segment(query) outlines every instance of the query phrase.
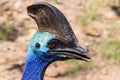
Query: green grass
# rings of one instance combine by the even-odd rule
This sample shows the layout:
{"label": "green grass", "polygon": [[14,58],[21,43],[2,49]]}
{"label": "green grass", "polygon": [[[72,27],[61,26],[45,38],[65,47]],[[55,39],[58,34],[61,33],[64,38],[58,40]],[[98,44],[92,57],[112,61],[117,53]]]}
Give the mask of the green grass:
{"label": "green grass", "polygon": [[57,4],[62,4],[63,2],[63,0],[50,0],[53,2]]}
{"label": "green grass", "polygon": [[83,24],[83,26],[88,24],[93,21],[98,19],[102,16],[100,14],[96,13],[90,13],[92,14],[88,14],[82,17],[81,16],[80,22],[82,26]]}
{"label": "green grass", "polygon": [[112,3],[119,3],[120,5],[120,0],[112,0]]}
{"label": "green grass", "polygon": [[[93,3],[91,5],[82,7],[80,10],[84,12],[85,14],[81,17],[79,19],[81,25],[84,26],[95,20],[100,19],[101,15],[102,16],[99,12],[99,7],[101,4],[100,0],[93,0]],[[78,17],[77,18],[78,20]]]}
{"label": "green grass", "polygon": [[0,27],[0,40],[5,40],[7,36],[10,36],[8,35],[16,29],[12,27],[7,25],[8,26],[4,26]]}
{"label": "green grass", "polygon": [[120,41],[114,40],[110,40],[112,41],[108,41],[102,49],[101,51],[102,57],[109,60],[109,59],[113,59],[115,64],[120,64]]}
{"label": "green grass", "polygon": [[[70,67],[67,71],[66,73],[67,75],[72,75],[77,73],[81,71],[87,71],[87,70],[90,70],[94,68],[97,68],[97,65],[96,64],[94,64],[94,62],[82,62],[82,63],[80,63],[78,61],[75,61],[73,60],[73,62],[70,62],[70,64],[68,63],[69,65],[72,65],[73,67]],[[75,62],[74,64],[73,62]],[[73,66],[74,65],[74,66]]]}

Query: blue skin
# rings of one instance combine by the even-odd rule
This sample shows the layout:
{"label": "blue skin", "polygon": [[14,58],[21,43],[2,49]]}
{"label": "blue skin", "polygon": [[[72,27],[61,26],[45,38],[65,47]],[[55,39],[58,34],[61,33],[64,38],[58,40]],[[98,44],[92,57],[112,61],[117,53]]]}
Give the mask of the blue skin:
{"label": "blue skin", "polygon": [[[33,37],[28,48],[28,52],[27,56],[26,63],[24,71],[22,80],[43,80],[44,71],[49,64],[58,56],[60,55],[54,55],[54,56],[48,53],[47,51],[49,50],[48,43],[49,41],[53,39],[57,39],[57,38],[56,36],[51,34],[47,32],[36,32]],[[41,44],[40,45],[40,48],[36,48],[35,45],[37,43]]]}

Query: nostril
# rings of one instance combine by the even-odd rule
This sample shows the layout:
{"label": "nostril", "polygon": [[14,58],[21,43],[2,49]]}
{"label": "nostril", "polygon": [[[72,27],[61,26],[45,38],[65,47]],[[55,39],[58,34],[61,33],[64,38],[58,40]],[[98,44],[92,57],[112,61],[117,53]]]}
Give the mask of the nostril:
{"label": "nostril", "polygon": [[82,53],[86,53],[86,55],[89,51],[89,49],[83,48]]}
{"label": "nostril", "polygon": [[85,49],[87,50],[84,52],[88,53],[89,51],[89,49]]}
{"label": "nostril", "polygon": [[79,46],[79,49],[81,53],[88,53],[89,51],[89,49]]}

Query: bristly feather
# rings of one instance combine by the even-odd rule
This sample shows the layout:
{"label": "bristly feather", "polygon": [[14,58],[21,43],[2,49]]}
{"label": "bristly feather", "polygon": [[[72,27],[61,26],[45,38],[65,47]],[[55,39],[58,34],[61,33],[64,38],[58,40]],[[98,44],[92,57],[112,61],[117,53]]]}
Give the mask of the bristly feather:
{"label": "bristly feather", "polygon": [[69,45],[72,44],[72,45],[78,42],[77,41],[77,40],[74,33],[71,28],[70,24],[69,23],[65,17],[58,9],[51,5],[47,3],[36,3],[32,5],[27,7],[27,9],[28,15],[32,17],[36,22],[38,26],[39,31],[42,32],[50,32],[51,34],[55,34],[57,37],[61,39],[67,44],[69,43]]}

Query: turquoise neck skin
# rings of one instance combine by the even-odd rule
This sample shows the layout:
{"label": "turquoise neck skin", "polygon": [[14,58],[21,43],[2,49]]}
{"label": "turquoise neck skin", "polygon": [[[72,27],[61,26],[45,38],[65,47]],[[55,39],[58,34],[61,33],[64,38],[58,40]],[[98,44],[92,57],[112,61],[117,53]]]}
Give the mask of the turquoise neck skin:
{"label": "turquoise neck skin", "polygon": [[[55,36],[47,32],[36,32],[31,41],[29,46],[28,51],[26,62],[24,71],[23,75],[22,80],[43,80],[43,77],[46,69],[49,64],[54,61],[56,57],[52,55],[51,55],[47,52],[49,49],[49,47],[47,45],[50,40],[57,37],[55,37]],[[35,47],[35,43],[37,42],[40,43],[41,46],[40,49],[36,49]]]}

